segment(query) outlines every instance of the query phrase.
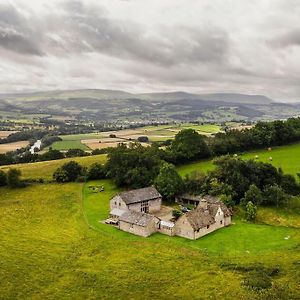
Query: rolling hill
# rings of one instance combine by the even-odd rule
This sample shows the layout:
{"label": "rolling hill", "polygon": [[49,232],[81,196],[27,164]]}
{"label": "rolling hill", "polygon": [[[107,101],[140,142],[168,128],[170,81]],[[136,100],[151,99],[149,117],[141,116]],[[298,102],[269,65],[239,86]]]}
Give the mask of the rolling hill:
{"label": "rolling hill", "polygon": [[27,115],[42,114],[46,117],[59,116],[63,116],[67,118],[74,117],[80,120],[95,120],[121,122],[127,121],[132,122],[173,121],[196,121],[205,122],[210,121],[214,122],[237,121],[253,121],[262,120],[283,119],[300,114],[300,106],[296,104],[279,103],[263,95],[252,95],[228,93],[202,94],[193,94],[180,91],[163,93],[147,93],[135,94],[117,90],[85,89],[80,90],[50,91],[30,93],[14,94],[4,94],[0,95],[0,116],[5,119],[8,115],[20,114]]}

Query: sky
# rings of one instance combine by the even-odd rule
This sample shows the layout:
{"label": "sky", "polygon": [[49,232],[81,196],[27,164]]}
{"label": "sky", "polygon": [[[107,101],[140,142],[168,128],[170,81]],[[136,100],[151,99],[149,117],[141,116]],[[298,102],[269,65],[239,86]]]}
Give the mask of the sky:
{"label": "sky", "polygon": [[300,101],[300,1],[296,0],[125,0],[77,0],[73,1],[57,0],[0,0],[0,93],[91,88],[124,90],[130,92],[184,91],[198,93],[231,92],[250,94],[262,94],[280,101]]}

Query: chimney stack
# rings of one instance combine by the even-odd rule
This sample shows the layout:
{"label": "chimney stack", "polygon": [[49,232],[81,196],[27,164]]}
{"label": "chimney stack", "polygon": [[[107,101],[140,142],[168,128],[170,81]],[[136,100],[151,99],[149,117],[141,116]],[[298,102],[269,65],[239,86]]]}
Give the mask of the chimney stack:
{"label": "chimney stack", "polygon": [[201,199],[200,204],[199,204],[201,208],[203,208],[205,210],[209,209],[208,208],[207,204],[207,200],[205,199]]}

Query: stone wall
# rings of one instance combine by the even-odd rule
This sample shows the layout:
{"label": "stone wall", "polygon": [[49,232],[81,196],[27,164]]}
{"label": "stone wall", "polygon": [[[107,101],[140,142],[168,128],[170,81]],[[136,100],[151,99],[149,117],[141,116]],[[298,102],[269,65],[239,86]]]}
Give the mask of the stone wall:
{"label": "stone wall", "polygon": [[159,220],[157,219],[152,220],[154,221],[148,222],[150,223],[146,226],[141,226],[134,224],[128,223],[123,221],[119,221],[119,229],[137,235],[141,236],[146,237],[150,236],[151,234],[158,231],[158,226]]}

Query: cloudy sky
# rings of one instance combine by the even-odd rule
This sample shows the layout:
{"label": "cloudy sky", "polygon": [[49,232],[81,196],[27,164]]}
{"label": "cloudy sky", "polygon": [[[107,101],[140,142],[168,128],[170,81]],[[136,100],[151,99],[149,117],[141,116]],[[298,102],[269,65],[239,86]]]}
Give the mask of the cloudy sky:
{"label": "cloudy sky", "polygon": [[120,89],[132,92],[166,91],[183,90],[191,92],[238,92],[252,94],[263,94],[282,101],[291,101],[300,100],[300,1],[296,0],[129,0],[79,0],[75,1],[55,0],[0,0],[0,93],[23,91],[90,88]]}

